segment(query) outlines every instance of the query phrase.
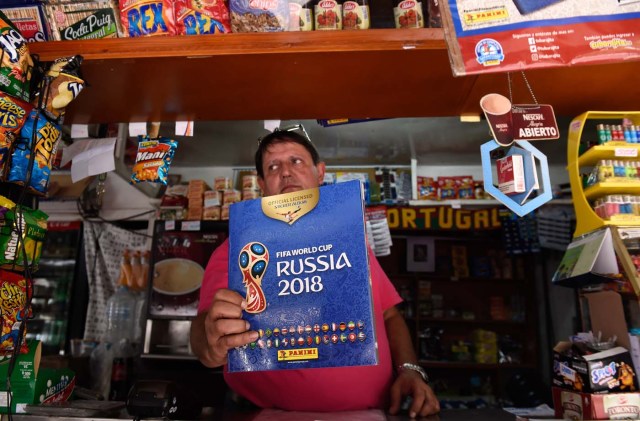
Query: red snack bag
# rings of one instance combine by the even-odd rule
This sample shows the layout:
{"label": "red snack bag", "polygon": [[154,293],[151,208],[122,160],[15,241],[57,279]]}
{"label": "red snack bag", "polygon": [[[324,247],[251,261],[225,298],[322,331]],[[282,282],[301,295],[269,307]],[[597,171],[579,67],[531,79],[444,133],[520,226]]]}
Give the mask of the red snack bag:
{"label": "red snack bag", "polygon": [[[0,270],[0,311],[2,314],[2,325],[0,337],[0,354],[5,354],[13,352],[15,345],[18,341],[21,326],[31,314],[31,308],[25,310],[25,305],[27,301],[26,287],[27,282],[24,276],[11,272]],[[27,343],[23,336],[20,353],[28,353]],[[32,290],[28,291],[32,296]],[[24,334],[26,338],[26,327]]]}
{"label": "red snack bag", "polygon": [[175,24],[173,2],[172,0],[119,0],[121,20],[124,32],[130,37],[168,35],[174,35],[177,33]]}
{"label": "red snack bag", "polygon": [[175,0],[174,5],[175,17],[178,35],[218,34],[231,32],[229,11],[226,0]]}

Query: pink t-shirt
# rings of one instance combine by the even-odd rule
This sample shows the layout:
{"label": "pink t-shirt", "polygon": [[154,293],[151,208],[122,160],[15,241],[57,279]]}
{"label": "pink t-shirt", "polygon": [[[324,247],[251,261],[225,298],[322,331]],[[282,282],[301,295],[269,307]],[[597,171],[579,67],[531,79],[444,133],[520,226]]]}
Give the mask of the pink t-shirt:
{"label": "pink t-shirt", "polygon": [[[225,366],[224,376],[228,386],[237,393],[263,408],[277,408],[296,411],[334,411],[357,410],[372,408],[386,408],[389,396],[388,392],[393,379],[393,370],[391,356],[383,316],[383,311],[402,301],[396,290],[380,266],[373,253],[369,250],[375,320],[378,339],[379,362],[378,366],[368,366],[298,370],[283,370],[254,372],[228,373]],[[227,240],[213,252],[207,266],[200,295],[199,313],[207,310],[211,305],[214,294],[219,288],[228,288],[228,260],[229,246]]]}

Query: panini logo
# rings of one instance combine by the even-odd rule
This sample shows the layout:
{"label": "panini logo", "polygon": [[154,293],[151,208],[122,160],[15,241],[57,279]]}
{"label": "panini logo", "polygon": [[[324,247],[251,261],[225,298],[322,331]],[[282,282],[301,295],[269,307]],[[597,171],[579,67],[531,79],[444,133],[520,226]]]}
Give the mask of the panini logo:
{"label": "panini logo", "polygon": [[492,10],[482,11],[466,13],[464,16],[464,20],[466,24],[478,24],[501,20],[510,17],[506,8],[499,8]]}
{"label": "panini logo", "polygon": [[282,350],[278,351],[278,361],[288,361],[309,360],[318,359],[318,348],[304,348],[302,349],[286,350]]}

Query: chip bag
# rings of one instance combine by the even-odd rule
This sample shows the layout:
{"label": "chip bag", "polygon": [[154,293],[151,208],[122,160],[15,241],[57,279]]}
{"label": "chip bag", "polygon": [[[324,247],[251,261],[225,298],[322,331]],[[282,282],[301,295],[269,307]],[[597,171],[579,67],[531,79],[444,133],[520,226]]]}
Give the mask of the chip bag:
{"label": "chip bag", "polygon": [[177,141],[167,138],[162,137],[158,139],[151,140],[148,136],[139,136],[138,151],[136,157],[136,161],[133,167],[133,171],[131,183],[135,184],[143,181],[167,184],[167,177],[175,150],[177,147]]}
{"label": "chip bag", "polygon": [[[0,270],[0,312],[2,316],[2,326],[0,336],[0,355],[9,353],[13,351],[20,335],[20,330],[22,323],[26,323],[26,319],[32,316],[31,307],[26,308],[27,298],[27,282],[24,276],[11,272]],[[20,349],[20,353],[26,354],[28,351],[27,341],[23,339],[26,337],[26,325]],[[32,295],[32,288],[29,288],[29,299]]]}
{"label": "chip bag", "polygon": [[25,269],[25,263],[32,271],[36,270],[40,259],[43,242],[46,236],[48,216],[43,212],[39,210],[35,210],[25,207],[17,207],[9,210],[5,214],[4,219],[0,220],[0,249],[2,253],[0,256],[0,268],[5,269],[20,271]]}
{"label": "chip bag", "polygon": [[176,27],[174,17],[173,0],[119,0],[121,22],[126,35],[130,37],[168,35],[176,35]]}
{"label": "chip bag", "polygon": [[177,30],[179,35],[216,34],[231,32],[229,12],[226,1],[220,0],[175,0],[174,6]]}
{"label": "chip bag", "polygon": [[29,101],[29,87],[33,62],[30,56],[27,42],[17,29],[13,26],[8,18],[0,11],[0,52],[1,56],[0,65],[0,90],[25,101]]}
{"label": "chip bag", "polygon": [[0,178],[4,179],[5,167],[9,159],[13,143],[24,123],[32,107],[28,103],[21,101],[6,94],[0,93]]}
{"label": "chip bag", "polygon": [[83,90],[85,83],[79,74],[80,68],[83,58],[80,54],[74,56],[57,58],[48,70],[39,87],[38,92],[34,98],[33,105],[39,107],[48,118],[60,124],[65,112],[65,107],[76,98],[79,93]]}
{"label": "chip bag", "polygon": [[31,152],[32,138],[36,135],[34,151],[35,155],[28,188],[34,193],[42,195],[46,194],[50,178],[52,161],[56,154],[58,143],[61,137],[61,132],[59,126],[47,120],[37,109],[32,109],[15,143],[15,147],[11,157],[10,169],[6,180],[21,185],[25,185],[29,171],[29,161]]}

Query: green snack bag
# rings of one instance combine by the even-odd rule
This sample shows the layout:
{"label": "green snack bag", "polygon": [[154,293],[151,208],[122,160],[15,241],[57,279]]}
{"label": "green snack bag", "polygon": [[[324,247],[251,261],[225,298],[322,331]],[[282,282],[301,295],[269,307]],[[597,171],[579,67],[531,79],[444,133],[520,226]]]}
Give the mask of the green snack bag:
{"label": "green snack bag", "polygon": [[[25,207],[18,207],[9,211],[4,215],[4,219],[0,220],[0,250],[4,250],[0,256],[0,268],[12,270],[25,270],[25,253],[27,264],[32,270],[36,270],[40,257],[43,243],[47,229],[47,220],[48,216],[43,212],[39,210],[35,210]],[[17,223],[20,223],[20,232],[17,228]],[[24,242],[24,252],[23,249],[22,242]],[[18,240],[22,237],[22,241]]]}
{"label": "green snack bag", "polygon": [[27,41],[13,25],[7,17],[0,11],[0,90],[25,101],[29,102],[29,87],[33,62],[30,56]]}

